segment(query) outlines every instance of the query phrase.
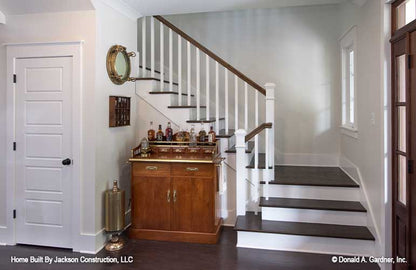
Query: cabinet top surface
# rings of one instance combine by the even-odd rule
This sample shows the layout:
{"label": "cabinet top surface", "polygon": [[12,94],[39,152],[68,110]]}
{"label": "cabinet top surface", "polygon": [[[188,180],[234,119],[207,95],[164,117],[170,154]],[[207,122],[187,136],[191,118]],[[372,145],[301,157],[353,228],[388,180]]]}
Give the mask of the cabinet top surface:
{"label": "cabinet top surface", "polygon": [[198,154],[192,154],[186,153],[182,154],[170,153],[151,153],[146,157],[141,157],[140,155],[134,156],[128,160],[131,162],[162,162],[185,163],[218,163],[220,159],[220,155],[212,156],[214,155]]}

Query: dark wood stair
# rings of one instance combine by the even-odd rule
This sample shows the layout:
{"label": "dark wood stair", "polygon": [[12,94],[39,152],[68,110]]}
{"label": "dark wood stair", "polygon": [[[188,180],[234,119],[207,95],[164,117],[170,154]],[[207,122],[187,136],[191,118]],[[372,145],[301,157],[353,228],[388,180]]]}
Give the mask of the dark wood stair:
{"label": "dark wood stair", "polygon": [[[212,118],[208,119],[204,118],[202,118],[198,120],[194,119],[195,120],[188,120],[185,122],[190,123],[211,123],[216,122],[216,118]],[[219,119],[219,120],[223,120],[226,118],[222,117],[220,118]]]}
{"label": "dark wood stair", "polygon": [[[354,188],[359,188],[359,185],[346,174],[338,167],[319,167],[297,166],[275,166],[275,175],[276,179],[269,182],[269,184],[284,185],[294,185],[317,186],[345,187]],[[262,181],[259,183],[263,184],[266,182]]]}
{"label": "dark wood stair", "polygon": [[322,210],[340,211],[357,212],[367,212],[367,211],[360,202],[348,201],[323,200],[309,199],[303,199],[283,198],[269,197],[269,200],[267,200],[263,197],[261,197],[259,206],[264,207],[291,208],[301,209]]}
{"label": "dark wood stair", "polygon": [[[247,153],[251,153],[253,151],[254,147],[254,141],[249,141],[248,144],[248,146],[245,152]],[[236,153],[236,149],[234,144],[233,146],[232,146],[228,149],[224,152],[229,153]]]}
{"label": "dark wood stair", "polygon": [[[264,169],[266,168],[265,161],[265,153],[259,153],[258,156],[259,161],[258,162],[258,169]],[[255,167],[255,156],[253,156],[253,157],[250,162],[250,163],[246,168],[254,169]],[[271,170],[271,167],[270,168]]]}
{"label": "dark wood stair", "polygon": [[[166,94],[179,95],[179,93],[174,91],[153,91],[149,92],[149,94],[156,95],[162,94],[162,95]],[[188,94],[186,93],[182,93],[183,96],[188,96]],[[195,95],[191,94],[192,97]]]}
{"label": "dark wood stair", "polygon": [[241,231],[265,233],[270,233],[294,235],[322,237],[338,238],[364,240],[376,240],[367,227],[362,226],[340,225],[296,222],[276,221],[262,220],[260,215],[254,215],[254,213],[248,213],[244,216],[238,216],[234,229],[237,231]]}
{"label": "dark wood stair", "polygon": [[[158,81],[162,80],[160,78],[150,77],[144,77],[140,78],[136,78],[135,77],[136,81],[145,80],[154,80]],[[165,83],[169,84],[170,82],[171,81],[164,80],[164,84]],[[172,82],[172,84],[178,86],[178,83],[176,82]]]}
{"label": "dark wood stair", "polygon": [[219,133],[215,136],[218,138],[229,138],[233,136],[234,136],[235,130],[233,129],[228,129],[228,133],[225,129],[221,129],[220,131],[219,129]]}
{"label": "dark wood stair", "polygon": [[[188,105],[183,106],[176,105],[172,106],[168,106],[169,109],[196,109],[197,107],[196,105],[192,105],[188,106]],[[206,108],[206,106],[200,106],[200,108]]]}

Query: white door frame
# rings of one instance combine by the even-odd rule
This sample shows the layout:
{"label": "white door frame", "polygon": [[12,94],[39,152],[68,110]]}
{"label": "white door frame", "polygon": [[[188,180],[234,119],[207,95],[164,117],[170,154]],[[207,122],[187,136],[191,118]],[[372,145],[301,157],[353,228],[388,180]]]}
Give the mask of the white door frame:
{"label": "white door frame", "polygon": [[5,44],[7,47],[7,93],[6,104],[7,116],[6,126],[7,132],[6,177],[6,186],[7,196],[6,200],[7,222],[6,228],[2,228],[4,233],[0,235],[6,245],[16,245],[15,219],[13,217],[13,211],[15,207],[15,151],[13,151],[13,143],[15,140],[15,85],[13,82],[13,74],[15,74],[15,67],[16,59],[20,58],[53,57],[72,57],[73,63],[72,114],[72,158],[73,162],[72,185],[72,201],[71,203],[72,213],[65,213],[72,216],[71,230],[72,246],[73,250],[78,250],[81,243],[81,228],[80,224],[81,218],[81,166],[82,162],[81,157],[82,135],[82,73],[83,69],[82,64],[82,53],[83,41],[78,41],[74,42],[29,43],[17,44]]}

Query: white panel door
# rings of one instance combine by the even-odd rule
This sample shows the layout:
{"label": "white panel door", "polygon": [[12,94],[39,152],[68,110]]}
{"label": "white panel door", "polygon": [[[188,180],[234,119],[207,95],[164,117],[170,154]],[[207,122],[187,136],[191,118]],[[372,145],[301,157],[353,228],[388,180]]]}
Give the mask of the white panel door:
{"label": "white panel door", "polygon": [[72,165],[63,165],[65,159],[71,159],[72,152],[71,148],[71,122],[72,62],[72,57],[57,57],[53,58],[38,58],[16,59],[16,105],[15,109],[16,155],[16,243],[71,248],[71,193]]}

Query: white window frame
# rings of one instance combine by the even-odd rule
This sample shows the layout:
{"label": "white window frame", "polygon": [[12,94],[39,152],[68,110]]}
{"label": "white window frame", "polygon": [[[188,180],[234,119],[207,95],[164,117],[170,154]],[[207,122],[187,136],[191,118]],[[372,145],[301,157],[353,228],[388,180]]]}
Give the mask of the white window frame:
{"label": "white window frame", "polygon": [[[356,76],[357,72],[357,49],[356,43],[357,31],[357,27],[353,26],[346,32],[341,37],[339,41],[341,50],[341,67],[342,75],[341,73],[342,83],[342,116],[341,133],[348,135],[355,138],[358,138],[357,99],[357,80]],[[350,65],[349,56],[351,51],[355,52],[354,53],[353,60],[354,78],[353,83],[354,95],[353,110],[354,118],[351,122],[350,115],[350,108],[351,110],[350,101]]]}

